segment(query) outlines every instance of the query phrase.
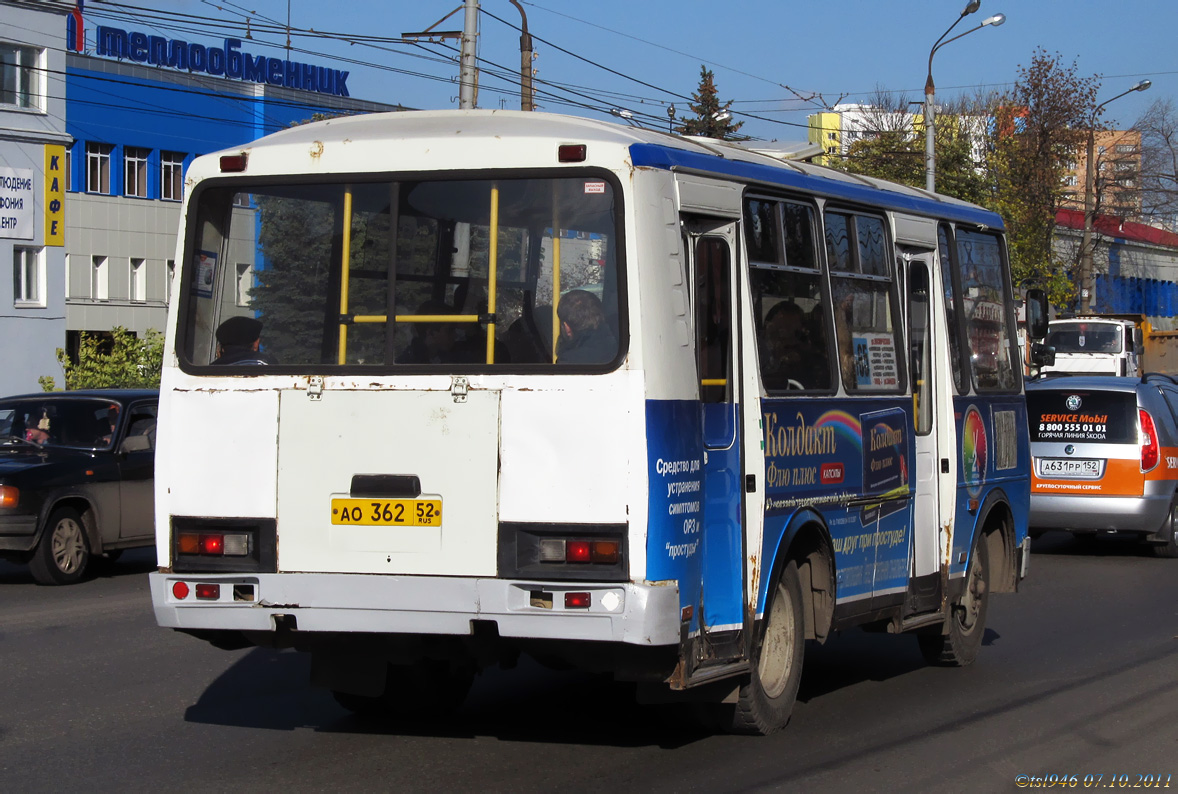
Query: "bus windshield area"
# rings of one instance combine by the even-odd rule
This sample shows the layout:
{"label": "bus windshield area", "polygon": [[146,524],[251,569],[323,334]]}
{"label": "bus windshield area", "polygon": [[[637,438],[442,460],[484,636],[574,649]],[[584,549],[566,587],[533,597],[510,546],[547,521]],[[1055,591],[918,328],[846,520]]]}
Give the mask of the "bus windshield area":
{"label": "bus windshield area", "polygon": [[206,187],[193,199],[189,269],[184,279],[178,351],[186,365],[243,368],[385,368],[407,366],[431,369],[528,367],[558,371],[565,365],[605,366],[619,360],[623,339],[617,208],[613,184],[601,177],[561,177],[548,178],[409,181],[324,182],[216,185]]}

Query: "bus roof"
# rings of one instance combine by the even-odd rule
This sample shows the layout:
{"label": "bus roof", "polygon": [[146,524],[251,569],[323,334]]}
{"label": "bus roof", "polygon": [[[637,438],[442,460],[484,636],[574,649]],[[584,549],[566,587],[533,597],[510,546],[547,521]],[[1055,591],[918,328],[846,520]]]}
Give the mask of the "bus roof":
{"label": "bus roof", "polygon": [[971,223],[998,229],[1004,228],[1000,216],[987,210],[947,196],[788,158],[789,146],[774,152],[774,143],[738,142],[678,135],[585,118],[546,113],[500,110],[440,110],[377,113],[328,119],[282,130],[249,144],[196,160],[190,175],[198,179],[218,176],[217,156],[247,151],[250,174],[260,175],[439,170],[476,170],[505,167],[538,167],[537,155],[551,148],[551,165],[556,165],[556,143],[589,143],[587,164],[614,167],[627,160],[634,166],[730,177],[763,185],[797,189],[836,200]]}

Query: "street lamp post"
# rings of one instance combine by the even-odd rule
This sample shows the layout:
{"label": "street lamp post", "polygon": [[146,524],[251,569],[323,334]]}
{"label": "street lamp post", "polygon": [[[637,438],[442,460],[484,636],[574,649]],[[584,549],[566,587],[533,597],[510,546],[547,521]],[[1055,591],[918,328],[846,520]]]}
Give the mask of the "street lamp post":
{"label": "street lamp post", "polygon": [[977,11],[982,0],[969,0],[959,16],[936,42],[930,50],[925,90],[924,116],[926,137],[925,148],[926,174],[926,189],[931,192],[935,192],[935,106],[934,102],[935,86],[932,74],[932,64],[935,53],[942,46],[987,26],[1001,26],[1005,21],[1005,15],[1000,13],[983,20],[978,26],[946,40],[948,35],[964,17]]}
{"label": "street lamp post", "polygon": [[1130,93],[1147,90],[1153,84],[1148,80],[1142,80],[1127,90],[1097,105],[1093,110],[1088,132],[1086,152],[1084,223],[1080,249],[1079,278],[1080,283],[1079,300],[1080,313],[1084,314],[1090,311],[1092,294],[1094,290],[1093,255],[1094,251],[1093,230],[1095,215],[1095,128],[1099,114],[1106,105]]}

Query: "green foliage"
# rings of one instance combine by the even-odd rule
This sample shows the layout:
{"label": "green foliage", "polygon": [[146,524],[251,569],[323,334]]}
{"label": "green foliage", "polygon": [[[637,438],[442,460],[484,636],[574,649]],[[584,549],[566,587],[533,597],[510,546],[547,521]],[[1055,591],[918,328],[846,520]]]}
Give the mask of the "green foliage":
{"label": "green foliage", "polygon": [[[836,166],[848,171],[921,188],[926,185],[925,142],[923,128],[915,127],[907,110],[908,104],[903,97],[895,98],[881,91],[877,93],[872,104],[877,110],[862,120],[864,134],[850,146],[842,163]],[[985,160],[985,127],[989,109],[980,103],[957,102],[946,105],[937,116],[935,132],[937,187],[939,193],[986,206],[993,205],[992,191],[988,187]]]}
{"label": "green foliage", "polygon": [[721,118],[730,112],[732,101],[721,104],[719,98],[712,71],[701,65],[699,88],[693,95],[693,101],[689,106],[691,111],[697,117],[684,119],[681,125],[676,130],[679,134],[703,136],[719,139],[730,139],[735,137],[738,130],[743,126],[743,122],[732,122],[731,118]]}
{"label": "green foliage", "polygon": [[1018,81],[996,112],[992,161],[992,174],[997,208],[1007,222],[1011,265],[1015,283],[1030,281],[1047,287],[1053,305],[1069,305],[1076,299],[1078,279],[1073,277],[1078,263],[1056,252],[1054,241],[1056,211],[1065,201],[1064,177],[1094,122],[1095,97],[1100,83],[1095,77],[1078,77],[1076,64],[1063,65],[1059,54],[1051,55],[1036,49],[1028,66],[1020,67]]}
{"label": "green foliage", "polygon": [[[148,330],[144,338],[140,339],[122,327],[116,327],[107,335],[81,334],[78,362],[73,363],[63,349],[58,348],[56,353],[65,373],[65,389],[70,390],[106,388],[158,388],[162,365],[164,338],[162,333],[153,329]],[[52,376],[42,376],[37,380],[45,391],[53,391],[57,387]]]}

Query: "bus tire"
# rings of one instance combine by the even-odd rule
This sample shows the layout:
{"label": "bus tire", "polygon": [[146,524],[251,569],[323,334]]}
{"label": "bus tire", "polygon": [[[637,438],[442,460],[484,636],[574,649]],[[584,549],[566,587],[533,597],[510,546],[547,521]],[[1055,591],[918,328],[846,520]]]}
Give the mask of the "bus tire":
{"label": "bus tire", "polygon": [[473,683],[473,670],[452,668],[444,663],[424,661],[411,665],[388,664],[384,689],[379,695],[363,695],[333,690],[333,697],[339,705],[358,716],[369,718],[396,719],[411,718],[415,720],[427,722],[434,718],[447,716],[455,712],[464,701]]}
{"label": "bus tire", "polygon": [[737,702],[732,718],[731,731],[735,733],[767,735],[783,728],[788,722],[794,706],[800,682],[806,636],[800,583],[796,562],[790,561],[781,570],[772,589],[752,661],[752,670],[740,688]]}
{"label": "bus tire", "polygon": [[61,507],[51,513],[36,549],[29,561],[29,569],[35,581],[42,585],[63,585],[76,583],[84,575],[91,556],[85,529],[81,516],[73,508]]}
{"label": "bus tire", "polygon": [[948,630],[941,629],[934,633],[922,633],[917,635],[921,653],[928,664],[944,666],[966,666],[974,661],[980,648],[985,631],[985,625],[989,596],[989,563],[986,536],[979,536],[972,552],[964,588],[958,601],[951,605],[947,618]]}
{"label": "bus tire", "polygon": [[1159,537],[1163,535],[1167,538],[1163,542],[1152,544],[1151,550],[1154,556],[1164,558],[1178,558],[1178,496],[1171,503],[1168,517],[1163,525],[1163,531],[1158,533]]}

